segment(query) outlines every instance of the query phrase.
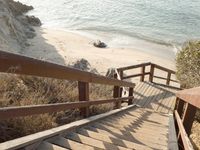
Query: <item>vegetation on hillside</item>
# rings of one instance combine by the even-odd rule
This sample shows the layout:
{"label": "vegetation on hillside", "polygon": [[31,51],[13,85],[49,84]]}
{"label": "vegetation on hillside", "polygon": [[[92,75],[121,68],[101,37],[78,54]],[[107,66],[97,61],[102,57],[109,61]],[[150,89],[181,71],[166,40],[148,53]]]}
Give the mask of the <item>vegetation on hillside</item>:
{"label": "vegetation on hillside", "polygon": [[[177,73],[176,75],[181,84],[182,87],[185,88],[189,88],[196,87],[200,86],[200,41],[190,41],[186,43],[185,43],[181,51],[178,52],[177,55],[176,61]],[[198,148],[200,149],[200,129],[198,128],[196,128],[200,126],[200,110],[198,110],[196,116],[196,122],[194,123],[192,131],[193,131],[191,137]]]}
{"label": "vegetation on hillside", "polygon": [[[0,107],[29,105],[57,103],[70,102],[78,101],[78,93],[77,82],[68,81],[64,80],[59,80],[47,78],[43,78],[27,76],[21,76],[4,74],[0,74]],[[73,109],[75,110],[68,110],[60,112],[49,114],[37,115],[26,117],[17,118],[11,119],[4,121],[0,121],[0,142],[6,141],[12,139],[54,127],[80,119],[79,110]],[[94,100],[98,99],[111,98],[112,91],[113,87],[109,86],[94,84],[90,84],[90,99]],[[110,105],[101,105],[101,107],[90,107],[90,114],[92,115],[96,114],[110,110],[114,106]]]}

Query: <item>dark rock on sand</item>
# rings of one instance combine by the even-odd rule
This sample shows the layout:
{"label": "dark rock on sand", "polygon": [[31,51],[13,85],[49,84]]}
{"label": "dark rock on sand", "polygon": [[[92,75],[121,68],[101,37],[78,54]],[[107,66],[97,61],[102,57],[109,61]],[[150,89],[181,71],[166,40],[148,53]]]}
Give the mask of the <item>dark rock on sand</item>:
{"label": "dark rock on sand", "polygon": [[100,48],[106,48],[107,46],[105,43],[99,40],[98,40],[92,44],[95,45],[93,46]]}

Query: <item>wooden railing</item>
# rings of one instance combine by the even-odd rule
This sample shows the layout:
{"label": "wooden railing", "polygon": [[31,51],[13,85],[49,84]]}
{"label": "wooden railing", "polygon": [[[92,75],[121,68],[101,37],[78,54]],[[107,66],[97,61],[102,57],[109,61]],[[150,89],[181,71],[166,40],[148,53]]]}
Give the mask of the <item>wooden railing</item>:
{"label": "wooden railing", "polygon": [[177,92],[176,97],[177,95],[177,99],[174,113],[175,117],[176,128],[178,141],[179,145],[179,149],[192,150],[193,148],[190,141],[188,137],[191,133],[192,124],[193,124],[197,108],[200,108],[200,87],[195,88],[189,89],[188,89]]}
{"label": "wooden railing", "polygon": [[[11,107],[0,108],[0,120],[7,119],[15,117],[26,116],[45,113],[49,113],[61,111],[68,109],[80,108],[80,111],[83,116],[86,117],[89,115],[89,106],[94,105],[109,103],[116,103],[116,108],[121,108],[121,102],[127,99],[129,100],[129,104],[132,104],[133,96],[133,90],[136,84],[132,83],[105,77],[101,76],[88,72],[82,71],[68,67],[39,60],[23,56],[0,51],[0,72],[7,73],[25,75],[30,75],[34,76],[43,77],[53,78],[66,80],[77,81],[78,83],[79,98],[79,102],[69,103],[61,103],[51,104],[39,105]],[[89,83],[94,83],[101,84],[110,85],[114,86],[113,99],[101,100],[89,101]],[[129,87],[130,92],[129,97],[121,97],[120,92],[121,87]]]}
{"label": "wooden railing", "polygon": [[[138,77],[140,77],[140,81],[142,82],[144,81],[146,76],[149,76],[148,81],[151,82],[157,82],[153,80],[155,79],[154,78],[160,79],[162,80],[166,80],[166,85],[170,85],[170,82],[174,82],[178,83],[178,81],[171,78],[172,75],[176,73],[175,71],[171,70],[166,68],[150,62],[146,63],[144,63],[130,66],[126,67],[119,68],[117,69],[119,73],[122,80],[125,79],[133,78]],[[125,73],[123,72],[134,69],[139,69],[137,68],[141,68],[141,71],[139,73],[125,76]],[[160,76],[156,76],[155,74],[155,70],[158,69],[167,73],[167,76],[166,77]],[[147,71],[146,72],[148,66],[150,69]]]}

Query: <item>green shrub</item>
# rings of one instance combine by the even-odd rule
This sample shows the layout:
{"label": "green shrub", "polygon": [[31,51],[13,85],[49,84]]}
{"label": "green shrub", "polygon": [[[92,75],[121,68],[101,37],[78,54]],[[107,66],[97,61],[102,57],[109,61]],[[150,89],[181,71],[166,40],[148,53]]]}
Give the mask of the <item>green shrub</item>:
{"label": "green shrub", "polygon": [[[185,88],[189,88],[196,87],[200,86],[200,41],[190,41],[186,43],[183,45],[182,50],[177,53],[176,63],[177,73],[176,75],[181,84],[182,87]],[[199,122],[200,120],[200,111],[197,111],[196,118]]]}
{"label": "green shrub", "polygon": [[191,41],[186,43],[185,43],[181,51],[179,52],[178,52],[176,60],[177,73],[177,77],[181,84],[184,88],[188,88],[200,86],[200,41]]}

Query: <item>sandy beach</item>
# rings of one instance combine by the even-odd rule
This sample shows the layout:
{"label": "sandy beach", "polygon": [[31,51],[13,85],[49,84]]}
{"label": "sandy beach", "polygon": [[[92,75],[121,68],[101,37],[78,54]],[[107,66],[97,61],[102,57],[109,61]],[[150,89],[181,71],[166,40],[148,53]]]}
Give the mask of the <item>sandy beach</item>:
{"label": "sandy beach", "polygon": [[29,39],[28,43],[31,45],[25,49],[23,53],[26,55],[36,58],[61,64],[64,65],[72,64],[76,61],[82,58],[88,60],[92,67],[97,69],[101,74],[105,74],[108,68],[114,68],[126,66],[140,63],[145,62],[153,62],[169,68],[173,69],[175,68],[174,64],[175,56],[168,56],[171,58],[167,60],[165,50],[162,50],[155,53],[155,51],[151,53],[150,51],[147,52],[135,49],[113,48],[107,48],[103,49],[94,47],[91,43],[97,39],[92,39],[85,36],[70,32],[65,31],[60,29],[42,28],[35,28],[37,34],[33,39]]}

